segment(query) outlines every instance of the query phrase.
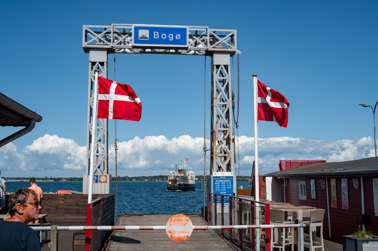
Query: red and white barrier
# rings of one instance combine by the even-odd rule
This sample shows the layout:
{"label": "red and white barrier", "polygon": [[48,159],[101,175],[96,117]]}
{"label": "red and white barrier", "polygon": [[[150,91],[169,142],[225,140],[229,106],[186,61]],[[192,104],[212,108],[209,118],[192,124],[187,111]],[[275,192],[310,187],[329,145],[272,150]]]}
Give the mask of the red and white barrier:
{"label": "red and white barrier", "polygon": [[[57,226],[57,231],[77,231],[88,230],[99,231],[120,230],[165,230],[168,228],[165,226]],[[200,226],[192,226],[193,230],[207,230],[228,229],[262,229],[271,228],[269,229],[278,228],[298,228],[302,226],[299,224],[288,224],[284,225],[232,225]],[[51,230],[52,226],[46,227],[32,227],[32,229],[37,230],[44,230],[46,231]]]}

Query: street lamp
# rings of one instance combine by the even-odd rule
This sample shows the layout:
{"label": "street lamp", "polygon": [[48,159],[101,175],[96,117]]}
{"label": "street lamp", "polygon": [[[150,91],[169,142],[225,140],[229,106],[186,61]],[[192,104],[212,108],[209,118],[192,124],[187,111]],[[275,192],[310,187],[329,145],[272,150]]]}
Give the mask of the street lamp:
{"label": "street lamp", "polygon": [[377,153],[376,138],[376,132],[375,117],[375,113],[378,102],[378,101],[377,101],[374,107],[374,109],[371,105],[361,104],[360,105],[364,107],[370,107],[372,109],[373,113],[374,129],[374,137],[375,153],[375,157],[377,157]]}

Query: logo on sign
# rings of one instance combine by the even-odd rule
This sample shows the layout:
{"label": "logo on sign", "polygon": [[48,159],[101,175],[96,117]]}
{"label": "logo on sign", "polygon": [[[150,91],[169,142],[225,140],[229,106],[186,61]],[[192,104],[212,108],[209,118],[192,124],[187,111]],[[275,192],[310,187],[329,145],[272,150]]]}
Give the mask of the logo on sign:
{"label": "logo on sign", "polygon": [[99,176],[97,175],[93,175],[93,183],[98,183],[99,181]]}
{"label": "logo on sign", "polygon": [[141,30],[143,29],[139,30],[138,34],[138,38],[141,40],[149,40],[149,30]]}
{"label": "logo on sign", "polygon": [[99,182],[102,183],[106,183],[107,181],[107,175],[100,175],[100,177]]}

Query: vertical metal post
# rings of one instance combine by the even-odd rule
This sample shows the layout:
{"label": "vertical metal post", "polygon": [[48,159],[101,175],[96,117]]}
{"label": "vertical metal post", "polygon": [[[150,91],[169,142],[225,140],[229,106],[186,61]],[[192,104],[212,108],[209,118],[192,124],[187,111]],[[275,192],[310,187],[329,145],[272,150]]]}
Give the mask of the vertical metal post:
{"label": "vertical metal post", "polygon": [[57,251],[58,249],[58,234],[57,225],[53,225],[51,228],[51,251]]}
{"label": "vertical metal post", "polygon": [[212,198],[211,194],[208,194],[207,209],[207,221],[211,226],[211,217],[210,212],[212,208],[211,198]]}
{"label": "vertical metal post", "polygon": [[[221,225],[224,226],[224,195],[221,195]],[[221,231],[221,235],[224,236],[224,230],[222,227]]]}
{"label": "vertical metal post", "polygon": [[[251,220],[250,224],[252,225],[255,225],[254,212],[255,209],[256,211],[256,207],[254,206],[254,202],[252,201],[251,200],[250,205],[251,209],[249,213],[250,213],[250,222]],[[252,251],[255,245],[255,231],[256,230],[252,229],[250,231],[251,248]]]}
{"label": "vertical metal post", "polygon": [[[239,225],[242,225],[242,201],[243,200],[239,199]],[[243,248],[243,230],[241,229],[237,230],[239,231],[239,246],[242,250]]]}
{"label": "vertical metal post", "polygon": [[211,115],[211,134],[210,132],[211,142],[210,173],[222,171],[235,173],[234,166],[234,138],[232,132],[232,97],[230,63],[230,53],[214,53],[212,59],[212,70]]}
{"label": "vertical metal post", "polygon": [[[271,249],[271,230],[270,228],[266,228],[265,231],[265,249],[266,251],[270,251]],[[270,225],[270,204],[267,203],[265,206],[265,223],[266,225]]]}
{"label": "vertical metal post", "polygon": [[299,225],[300,223],[299,232],[299,238],[298,236],[299,240],[300,246],[298,247],[299,251],[304,251],[304,227],[305,225],[302,220],[301,222],[300,220]]}
{"label": "vertical metal post", "polygon": [[[86,230],[85,233],[85,251],[89,251],[91,250],[92,242],[92,231],[90,230]],[[86,220],[86,226],[91,226],[92,224],[92,204],[88,203],[87,205]]]}
{"label": "vertical metal post", "polygon": [[214,225],[217,225],[217,196],[218,195],[214,194]]}
{"label": "vertical metal post", "polygon": [[[108,120],[102,119],[97,120],[97,124],[93,126],[92,119],[96,111],[93,110],[94,104],[94,94],[96,90],[94,90],[95,70],[99,70],[99,76],[107,78],[107,69],[108,65],[107,58],[108,54],[106,50],[96,49],[91,49],[89,52],[89,66],[88,101],[88,108],[87,119],[88,123],[87,130],[87,168],[83,178],[83,193],[88,193],[88,184],[93,180],[89,180],[90,172],[90,157],[92,141],[92,127],[96,126],[94,147],[95,157],[95,161],[92,175],[95,174],[102,174],[109,175],[108,164]],[[95,193],[105,193],[103,194],[111,193],[110,181],[107,183],[109,187],[95,191]]]}
{"label": "vertical metal post", "polygon": [[[232,209],[234,197],[230,197],[229,206],[229,224],[231,227],[233,223],[232,218],[233,212],[232,214],[233,210]],[[232,231],[234,230],[230,229],[229,232],[229,239],[231,242],[232,238]]]}

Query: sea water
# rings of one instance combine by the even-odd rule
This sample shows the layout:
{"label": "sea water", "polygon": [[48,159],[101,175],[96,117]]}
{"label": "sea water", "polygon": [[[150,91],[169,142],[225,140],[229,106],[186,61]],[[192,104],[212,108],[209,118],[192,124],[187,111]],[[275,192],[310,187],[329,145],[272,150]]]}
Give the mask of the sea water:
{"label": "sea water", "polygon": [[[165,182],[119,182],[117,186],[118,195],[116,199],[118,202],[118,216],[125,213],[130,214],[201,214],[201,209],[204,205],[204,190],[202,182],[196,182],[196,191],[167,191]],[[55,193],[59,190],[72,190],[82,192],[82,182],[37,182],[38,186],[40,186],[44,193]],[[29,182],[6,182],[7,193],[13,192],[20,188],[29,187]],[[248,187],[249,182],[239,182],[238,186]],[[116,194],[116,183],[112,182],[112,193]]]}

